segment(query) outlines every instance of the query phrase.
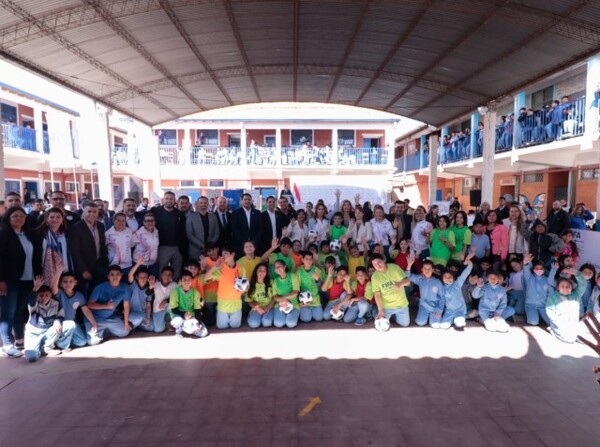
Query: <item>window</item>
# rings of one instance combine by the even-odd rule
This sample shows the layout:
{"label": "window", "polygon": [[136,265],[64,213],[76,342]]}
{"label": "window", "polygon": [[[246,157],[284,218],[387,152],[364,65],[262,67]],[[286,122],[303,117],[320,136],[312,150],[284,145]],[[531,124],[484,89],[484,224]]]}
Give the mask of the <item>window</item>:
{"label": "window", "polygon": [[177,131],[174,129],[161,129],[163,130],[158,130],[159,144],[162,145],[168,145],[177,146]]}
{"label": "window", "polygon": [[531,96],[531,107],[535,110],[542,109],[542,108],[550,105],[554,99],[554,86],[550,86],[546,88],[533,93]]}
{"label": "window", "polygon": [[5,180],[5,193],[14,192],[21,194],[21,181],[19,180],[7,180],[9,179]]}
{"label": "window", "polygon": [[193,180],[180,180],[180,187],[194,187],[195,185],[195,181]]}
{"label": "window", "polygon": [[307,143],[311,143],[313,139],[313,130],[291,129],[291,146],[301,146]]}
{"label": "window", "polygon": [[209,187],[214,188],[224,188],[224,180],[209,180]]}
{"label": "window", "polygon": [[276,136],[267,135],[265,136],[264,137],[264,144],[267,146],[275,146],[276,144]]}
{"label": "window", "polygon": [[219,146],[219,137],[217,129],[210,129],[206,130],[197,130],[196,140],[195,145],[200,145]]}
{"label": "window", "polygon": [[472,177],[467,177],[463,179],[462,180],[462,194],[460,195],[469,195],[471,190],[474,188],[475,184],[475,179]]}
{"label": "window", "polygon": [[14,106],[8,104],[2,103],[0,106],[1,114],[1,118],[2,122],[6,122],[17,123],[17,108]]}
{"label": "window", "polygon": [[50,181],[45,181],[44,184],[44,190],[48,192],[58,191],[62,189],[61,188],[60,182],[54,182],[53,187],[52,184]]}
{"label": "window", "polygon": [[77,190],[79,193],[79,184],[75,182],[73,182],[67,181],[65,184],[66,191],[65,192],[69,193],[73,193]]}
{"label": "window", "polygon": [[600,176],[599,177],[600,168],[592,168],[588,169],[582,169],[580,172],[580,180],[598,180]]}
{"label": "window", "polygon": [[544,174],[538,173],[534,174],[524,174],[523,177],[523,183],[540,183],[544,181]]}
{"label": "window", "polygon": [[355,137],[354,130],[338,130],[338,146],[343,147],[347,147],[345,146],[351,147],[355,145]]}

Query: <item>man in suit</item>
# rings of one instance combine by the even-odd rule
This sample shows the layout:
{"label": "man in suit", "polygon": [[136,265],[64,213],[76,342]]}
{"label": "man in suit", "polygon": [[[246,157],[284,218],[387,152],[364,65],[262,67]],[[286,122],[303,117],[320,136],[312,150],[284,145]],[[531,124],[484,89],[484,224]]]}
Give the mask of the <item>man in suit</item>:
{"label": "man in suit", "polygon": [[[64,192],[60,191],[55,191],[50,194],[49,199],[51,207],[56,207],[62,210],[65,214],[65,226],[69,228],[80,221],[81,219],[78,213],[65,209],[66,201],[66,196]],[[38,224],[41,224],[43,220],[43,215],[41,215],[38,220]]]}
{"label": "man in suit", "polygon": [[137,206],[136,201],[132,198],[127,198],[123,200],[123,211],[126,216],[126,226],[134,232],[138,230],[143,224],[143,217],[146,212],[140,212],[136,211]]}
{"label": "man in suit", "polygon": [[290,219],[276,208],[276,200],[272,195],[266,198],[267,209],[261,213],[262,221],[262,229],[263,233],[261,239],[261,245],[259,249],[262,254],[270,248],[273,238],[281,239],[282,235],[282,231],[285,226],[289,225]]}
{"label": "man in suit", "polygon": [[242,257],[244,253],[243,251],[244,243],[251,240],[257,248],[261,242],[262,230],[262,222],[261,213],[252,207],[252,197],[249,193],[242,194],[242,207],[234,211],[231,215],[230,223],[232,243],[236,253],[236,258]]}
{"label": "man in suit", "polygon": [[197,212],[191,213],[186,219],[186,232],[189,243],[189,254],[190,258],[197,259],[203,254],[207,243],[217,243],[219,236],[219,223],[215,214],[208,212],[209,201],[207,197],[201,195],[196,204]]}
{"label": "man in suit", "polygon": [[89,296],[93,288],[104,280],[105,276],[105,271],[108,265],[108,255],[105,236],[105,229],[103,224],[98,221],[98,206],[92,202],[88,202],[85,206],[83,210],[82,220],[72,226],[69,235],[69,246],[78,283],[81,290],[86,296]]}
{"label": "man in suit", "polygon": [[228,211],[228,206],[227,199],[222,196],[217,199],[216,209],[214,213],[217,218],[219,226],[219,238],[218,243],[220,247],[225,246],[230,244],[231,238],[230,226],[231,212]]}

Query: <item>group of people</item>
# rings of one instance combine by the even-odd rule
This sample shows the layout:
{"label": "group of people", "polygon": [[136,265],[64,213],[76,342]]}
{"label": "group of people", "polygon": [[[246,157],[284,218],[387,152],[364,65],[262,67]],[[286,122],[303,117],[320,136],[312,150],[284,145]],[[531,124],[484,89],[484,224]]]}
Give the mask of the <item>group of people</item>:
{"label": "group of people", "polygon": [[599,314],[600,281],[592,264],[578,265],[578,251],[570,229],[575,221],[556,200],[545,221],[540,219],[526,207],[500,199],[496,210],[484,204],[471,222],[457,201],[452,204],[447,215],[440,215],[439,206],[411,208],[409,200],[398,200],[388,208],[366,202],[342,200],[340,191],[335,191],[336,201],[330,208],[321,200],[293,208],[285,190],[279,198],[268,196],[264,212],[254,208],[251,194],[242,194],[239,207],[231,212],[226,197],[219,197],[211,213],[209,198],[202,196],[193,205],[188,197],[165,192],[160,205],[140,208],[134,199],[125,199],[115,214],[108,213],[103,200],[85,201],[78,212],[65,210],[65,194],[57,190],[50,194],[50,208],[26,214],[19,193],[8,193],[0,233],[0,318],[1,354],[12,358],[24,355],[30,361],[74,347],[98,344],[109,336],[125,337],[135,330],[154,332],[172,331],[178,336],[206,337],[211,326],[221,329],[239,328],[245,319],[250,328],[274,326],[294,328],[298,323],[333,319],[360,326],[372,318],[377,330],[387,330],[392,322],[404,327],[411,323],[410,305],[415,306],[414,324],[436,328],[464,330],[468,318],[476,319],[490,331],[507,332],[507,320],[521,314],[532,326],[544,322],[558,339],[573,343],[581,329],[579,320],[585,310]]}

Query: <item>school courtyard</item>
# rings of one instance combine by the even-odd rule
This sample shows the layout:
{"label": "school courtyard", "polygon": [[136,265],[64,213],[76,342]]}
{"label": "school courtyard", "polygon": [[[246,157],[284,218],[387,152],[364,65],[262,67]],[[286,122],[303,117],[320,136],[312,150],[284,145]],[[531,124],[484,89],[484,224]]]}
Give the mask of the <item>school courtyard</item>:
{"label": "school courtyard", "polygon": [[508,334],[490,333],[471,322],[464,332],[435,330],[428,328],[394,328],[385,334],[375,331],[370,322],[361,328],[333,322],[302,325],[292,330],[257,330],[213,331],[207,339],[176,339],[171,333],[160,336],[138,334],[126,339],[110,340],[96,347],[88,347],[30,364],[23,359],[0,361],[0,446],[157,446],[162,445],[239,446],[520,446],[593,447],[600,438],[600,389],[591,370],[600,360],[587,346],[562,344],[542,329],[513,324]]}

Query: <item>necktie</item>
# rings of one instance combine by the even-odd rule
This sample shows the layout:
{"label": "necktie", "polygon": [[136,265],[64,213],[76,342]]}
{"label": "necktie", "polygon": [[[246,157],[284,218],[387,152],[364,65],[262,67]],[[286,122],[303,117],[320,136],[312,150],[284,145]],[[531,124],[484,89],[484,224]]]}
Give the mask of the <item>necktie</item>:
{"label": "necktie", "polygon": [[225,213],[223,213],[221,214],[222,220],[222,224],[223,228],[226,228],[227,227],[227,223],[225,215]]}

